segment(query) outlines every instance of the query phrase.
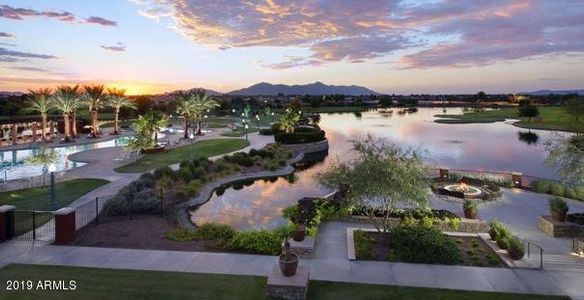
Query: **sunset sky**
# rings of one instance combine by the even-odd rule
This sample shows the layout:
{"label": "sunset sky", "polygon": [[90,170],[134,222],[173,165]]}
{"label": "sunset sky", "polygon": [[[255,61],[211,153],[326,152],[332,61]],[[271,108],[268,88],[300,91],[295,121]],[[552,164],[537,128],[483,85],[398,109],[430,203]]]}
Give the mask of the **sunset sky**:
{"label": "sunset sky", "polygon": [[102,83],[128,88],[129,94],[166,92],[182,88],[202,87],[226,92],[260,82],[302,84],[319,81],[329,84],[361,85],[385,93],[475,93],[480,90],[490,93],[530,91],[540,89],[584,89],[584,0],[481,1],[455,0],[350,1],[250,0],[246,1],[148,0],[107,0],[91,1],[69,0],[0,0],[0,91],[24,91],[31,88],[73,83]]}

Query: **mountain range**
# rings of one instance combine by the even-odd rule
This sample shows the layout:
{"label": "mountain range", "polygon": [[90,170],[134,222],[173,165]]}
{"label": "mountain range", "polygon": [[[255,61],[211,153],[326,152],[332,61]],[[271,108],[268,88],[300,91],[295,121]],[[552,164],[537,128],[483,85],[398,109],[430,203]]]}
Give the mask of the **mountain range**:
{"label": "mountain range", "polygon": [[584,95],[584,90],[580,89],[581,90],[540,90],[532,92],[527,93],[528,95],[537,96],[557,95],[576,94],[580,95]]}
{"label": "mountain range", "polygon": [[328,85],[321,82],[316,82],[303,85],[296,85],[274,84],[263,82],[248,87],[227,93],[230,95],[249,96],[273,96],[281,94],[286,95],[321,95],[340,94],[353,96],[370,95],[377,95],[378,93],[365,87],[353,85],[349,86],[339,85]]}

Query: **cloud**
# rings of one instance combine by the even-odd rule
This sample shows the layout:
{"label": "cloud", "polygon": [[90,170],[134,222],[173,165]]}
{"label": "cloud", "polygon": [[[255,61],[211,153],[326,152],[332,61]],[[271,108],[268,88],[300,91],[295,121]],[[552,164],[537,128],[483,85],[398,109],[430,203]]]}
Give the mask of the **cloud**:
{"label": "cloud", "polygon": [[51,55],[42,54],[38,54],[26,52],[24,52],[9,50],[5,48],[0,48],[0,61],[7,62],[12,62],[25,61],[25,60],[30,58],[35,59],[57,59],[58,57]]}
{"label": "cloud", "polygon": [[6,5],[0,5],[0,17],[16,20],[22,20],[29,17],[37,17],[42,16],[55,19],[66,22],[72,22],[76,21],[76,17],[72,13],[65,11],[58,12],[52,11],[39,11],[30,9],[18,8],[14,8],[10,6]]}
{"label": "cloud", "polygon": [[126,51],[126,46],[124,45],[120,42],[118,42],[117,45],[113,46],[109,46],[101,45],[100,48],[105,49],[103,50],[118,52],[122,52]]}
{"label": "cloud", "polygon": [[0,33],[0,38],[11,38],[15,37],[15,35],[11,33],[1,32]]}
{"label": "cloud", "polygon": [[150,18],[171,17],[178,31],[196,43],[222,49],[262,46],[292,47],[306,49],[312,53],[301,59],[285,57],[281,63],[266,65],[273,68],[284,68],[340,61],[358,63],[399,53],[400,57],[392,60],[404,68],[442,68],[482,66],[499,62],[557,54],[567,55],[584,52],[584,1],[566,0],[548,1],[526,0],[459,1],[453,0],[430,1],[388,0],[354,1],[289,0],[242,1],[230,0],[214,1],[192,0],[129,0],[138,6],[141,14]]}
{"label": "cloud", "polygon": [[117,22],[109,20],[99,17],[92,16],[92,17],[86,19],[85,22],[87,23],[91,23],[100,25],[105,26],[117,26]]}
{"label": "cloud", "polygon": [[322,65],[322,62],[320,60],[312,59],[307,59],[303,57],[299,56],[286,56],[287,60],[283,62],[276,63],[270,64],[263,64],[262,67],[277,70],[287,69],[296,67],[307,66],[315,66]]}

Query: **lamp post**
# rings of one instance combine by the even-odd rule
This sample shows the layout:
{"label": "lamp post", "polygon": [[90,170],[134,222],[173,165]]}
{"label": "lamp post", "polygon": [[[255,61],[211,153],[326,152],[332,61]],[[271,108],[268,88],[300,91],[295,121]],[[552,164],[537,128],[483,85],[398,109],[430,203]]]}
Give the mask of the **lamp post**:
{"label": "lamp post", "polygon": [[244,129],[245,127],[245,131],[246,143],[248,140],[248,124],[245,124]]}
{"label": "lamp post", "polygon": [[258,131],[260,130],[260,119],[259,115],[256,114],[255,119],[256,117],[256,123]]}
{"label": "lamp post", "polygon": [[48,170],[50,173],[50,206],[53,211],[57,210],[56,196],[55,185],[55,176],[54,174],[56,170],[56,166],[53,163],[48,166]]}
{"label": "lamp post", "polygon": [[275,122],[274,121],[274,112],[271,112],[271,123]]}

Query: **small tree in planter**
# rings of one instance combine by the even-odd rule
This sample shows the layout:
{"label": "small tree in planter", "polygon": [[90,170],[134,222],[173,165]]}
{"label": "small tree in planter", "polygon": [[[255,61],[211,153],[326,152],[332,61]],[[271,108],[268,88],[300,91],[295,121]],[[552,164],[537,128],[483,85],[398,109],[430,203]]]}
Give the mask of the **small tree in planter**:
{"label": "small tree in planter", "polygon": [[[316,176],[322,185],[334,189],[344,188],[347,193],[345,199],[354,205],[364,207],[365,213],[374,227],[380,232],[387,233],[390,228],[390,217],[399,204],[416,207],[426,207],[428,203],[428,189],[429,183],[426,178],[427,170],[422,161],[421,157],[414,151],[406,151],[381,139],[374,139],[370,135],[366,139],[353,141],[353,150],[356,154],[356,158],[348,162],[333,162],[327,171]],[[380,217],[376,216],[380,213]]]}
{"label": "small tree in planter", "polygon": [[465,199],[463,203],[463,209],[465,217],[465,218],[470,219],[476,219],[477,217],[478,209],[478,205],[476,201],[468,199]]}
{"label": "small tree in planter", "polygon": [[554,197],[549,199],[549,206],[552,219],[559,222],[563,222],[565,221],[567,212],[568,212],[569,208],[565,200],[559,197]]}

